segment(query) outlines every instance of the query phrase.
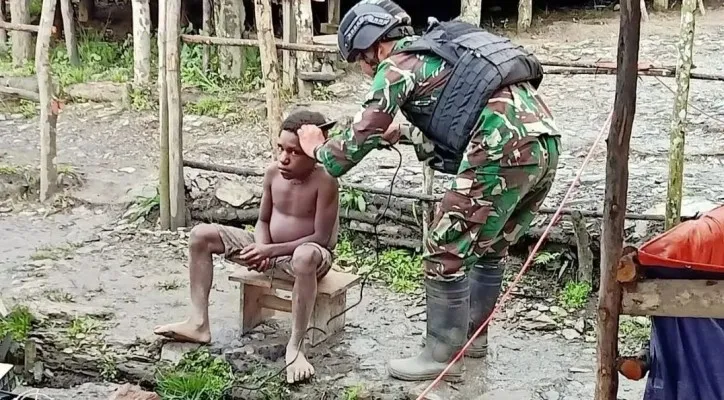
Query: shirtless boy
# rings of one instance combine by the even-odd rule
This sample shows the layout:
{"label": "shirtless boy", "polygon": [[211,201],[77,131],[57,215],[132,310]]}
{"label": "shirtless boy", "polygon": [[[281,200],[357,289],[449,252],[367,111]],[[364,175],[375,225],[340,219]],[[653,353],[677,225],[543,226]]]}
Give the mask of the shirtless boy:
{"label": "shirtless boy", "polygon": [[284,119],[278,143],[278,159],[267,168],[264,178],[259,217],[253,233],[238,228],[214,224],[201,224],[191,230],[189,245],[189,263],[192,315],[184,322],[156,327],[154,333],[179,341],[207,343],[211,340],[208,311],[208,300],[213,278],[212,254],[224,254],[225,258],[250,269],[294,280],[292,296],[292,332],[286,351],[287,364],[297,357],[293,364],[287,368],[287,382],[293,383],[310,378],[315,370],[307,360],[299,345],[308,327],[316,298],[317,281],[329,271],[332,263],[331,249],[336,245],[338,229],[338,185],[336,179],[330,176],[302,151],[296,132],[303,124],[320,125],[326,122],[320,113],[299,110]]}

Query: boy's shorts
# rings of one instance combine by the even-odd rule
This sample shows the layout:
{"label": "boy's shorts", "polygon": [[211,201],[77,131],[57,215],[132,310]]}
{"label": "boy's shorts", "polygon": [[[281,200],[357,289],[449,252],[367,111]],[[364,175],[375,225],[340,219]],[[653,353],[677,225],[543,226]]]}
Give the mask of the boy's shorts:
{"label": "boy's shorts", "polygon": [[[254,233],[239,228],[217,224],[214,224],[218,231],[225,248],[224,256],[228,259],[235,252],[240,251],[250,244],[255,243]],[[282,256],[271,259],[271,267],[263,273],[270,275],[274,274],[276,277],[284,279],[284,276],[279,276],[276,272],[281,272],[285,274],[290,278],[294,278],[295,274],[292,265],[292,255]],[[331,252],[323,246],[313,242],[308,242],[299,246],[310,246],[318,251],[321,257],[321,261],[317,268],[317,279],[320,279],[326,275],[331,268],[333,257]]]}

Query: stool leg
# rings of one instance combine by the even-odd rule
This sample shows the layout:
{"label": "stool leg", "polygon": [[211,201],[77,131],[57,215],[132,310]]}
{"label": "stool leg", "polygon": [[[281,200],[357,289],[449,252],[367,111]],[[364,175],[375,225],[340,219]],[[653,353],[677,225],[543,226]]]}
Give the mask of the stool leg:
{"label": "stool leg", "polygon": [[265,308],[261,305],[260,301],[263,295],[271,294],[271,289],[249,285],[241,284],[240,287],[240,326],[242,335],[247,333],[274,314],[274,311]]}
{"label": "stool leg", "polygon": [[317,297],[315,306],[312,317],[311,326],[319,328],[325,331],[327,336],[316,330],[310,331],[311,339],[310,341],[313,346],[318,344],[337,333],[343,331],[345,323],[345,314],[336,318],[327,325],[330,318],[342,312],[346,307],[346,293],[342,293],[334,297],[322,294]]}

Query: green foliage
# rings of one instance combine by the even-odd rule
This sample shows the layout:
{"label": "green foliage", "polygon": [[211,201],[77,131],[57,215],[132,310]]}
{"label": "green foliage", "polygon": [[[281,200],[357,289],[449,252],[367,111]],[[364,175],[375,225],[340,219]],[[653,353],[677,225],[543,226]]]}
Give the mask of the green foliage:
{"label": "green foliage", "polygon": [[234,108],[232,105],[231,101],[221,97],[204,97],[195,103],[187,103],[185,106],[185,112],[190,114],[208,116],[222,118],[231,112]]}
{"label": "green foliage", "polygon": [[635,353],[650,339],[651,331],[651,321],[648,317],[640,316],[633,316],[621,315],[619,323],[619,337],[621,344],[622,354]]}
{"label": "green foliage", "polygon": [[581,308],[587,304],[591,292],[591,288],[590,284],[583,282],[575,282],[569,281],[560,294],[559,299],[561,305],[567,308],[573,308],[577,309]]}
{"label": "green foliage", "polygon": [[342,399],[345,400],[359,400],[359,396],[360,394],[364,389],[364,388],[361,384],[357,384],[359,385],[348,387],[346,388],[343,394]]}
{"label": "green foliage", "polygon": [[547,267],[554,263],[559,257],[561,253],[552,253],[541,251],[535,256],[534,260],[534,264],[538,266],[543,266]]}
{"label": "green foliage", "polygon": [[27,339],[33,323],[35,319],[29,309],[25,306],[15,306],[6,317],[0,320],[0,339],[10,334],[14,341],[22,343]]}
{"label": "green foliage", "polygon": [[128,219],[130,221],[136,221],[142,218],[146,219],[154,212],[160,209],[160,194],[157,188],[157,192],[155,196],[151,197],[138,196],[135,201],[124,215],[123,217]]}
{"label": "green foliage", "polygon": [[157,103],[153,100],[152,96],[152,92],[150,87],[144,87],[132,86],[128,94],[130,102],[131,109],[138,111],[144,110],[155,109],[157,108]]}
{"label": "green foliage", "polygon": [[240,92],[247,92],[260,89],[264,85],[261,76],[261,62],[258,48],[243,48],[244,60],[245,67],[240,78],[231,78],[223,76],[218,72],[219,59],[217,54],[210,60],[211,64],[209,73],[203,70],[202,45],[184,43],[181,50],[181,81],[184,86],[197,88],[204,92],[217,94],[222,93],[232,94]]}
{"label": "green foliage", "polygon": [[176,366],[165,370],[160,370],[157,375],[157,391],[163,399],[176,400],[221,400],[225,397],[235,381],[235,377],[229,364],[222,359],[211,355],[206,348],[187,353]]}
{"label": "green foliage", "polygon": [[352,209],[357,211],[366,212],[366,201],[362,192],[358,190],[354,189],[346,188],[340,189],[340,204],[342,209],[348,210]]}
{"label": "green foliage", "polygon": [[334,97],[332,93],[328,88],[328,86],[321,83],[315,83],[313,88],[312,95],[313,99],[320,101],[331,101]]}

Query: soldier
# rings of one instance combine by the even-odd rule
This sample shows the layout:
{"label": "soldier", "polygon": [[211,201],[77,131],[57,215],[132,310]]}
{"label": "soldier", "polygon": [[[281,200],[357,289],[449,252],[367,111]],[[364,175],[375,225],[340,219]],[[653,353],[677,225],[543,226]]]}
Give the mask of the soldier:
{"label": "soldier", "polygon": [[[371,87],[351,126],[338,137],[326,140],[320,130],[313,126],[304,126],[299,130],[300,143],[305,153],[317,159],[332,176],[339,177],[347,172],[372,150],[404,138],[413,144],[418,158],[435,170],[457,176],[436,210],[423,256],[427,302],[427,329],[424,350],[415,357],[389,361],[388,372],[394,377],[405,380],[429,380],[437,376],[494,309],[500,290],[508,247],[524,234],[552,186],[558,162],[560,139],[550,111],[536,91],[542,80],[542,68],[537,59],[505,38],[488,33],[475,26],[458,21],[440,22],[433,20],[422,36],[415,36],[407,13],[391,0],[361,0],[344,17],[338,30],[338,46],[343,57],[349,62],[358,62],[363,72],[373,79]],[[488,349],[486,332],[473,342],[465,356],[482,358]],[[444,379],[459,380],[462,374],[461,362],[455,364]],[[392,124],[398,109],[412,125]]]}

